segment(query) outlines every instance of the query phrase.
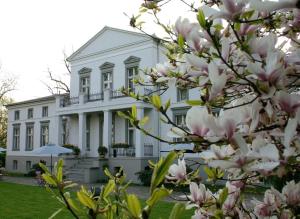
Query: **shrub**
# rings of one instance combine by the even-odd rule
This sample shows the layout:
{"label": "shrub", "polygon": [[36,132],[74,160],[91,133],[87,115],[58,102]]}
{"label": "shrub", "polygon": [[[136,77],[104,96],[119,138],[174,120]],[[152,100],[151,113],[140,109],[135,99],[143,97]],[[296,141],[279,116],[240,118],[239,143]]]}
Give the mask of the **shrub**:
{"label": "shrub", "polygon": [[72,149],[74,154],[75,155],[79,155],[80,153],[80,148],[77,146],[70,144],[64,144],[63,147],[70,149]]}
{"label": "shrub", "polygon": [[131,146],[127,143],[114,143],[113,145],[112,143],[112,148],[128,148]]}
{"label": "shrub", "polygon": [[103,146],[100,146],[99,145],[98,150],[99,155],[104,155],[105,156],[108,152],[108,151],[107,147]]}
{"label": "shrub", "polygon": [[153,173],[153,170],[148,166],[147,165],[143,171],[140,171],[134,174],[138,176],[138,178],[144,186],[150,186],[151,182],[151,178]]}
{"label": "shrub", "polygon": [[6,153],[5,151],[4,153],[0,153],[0,167],[5,167]]}

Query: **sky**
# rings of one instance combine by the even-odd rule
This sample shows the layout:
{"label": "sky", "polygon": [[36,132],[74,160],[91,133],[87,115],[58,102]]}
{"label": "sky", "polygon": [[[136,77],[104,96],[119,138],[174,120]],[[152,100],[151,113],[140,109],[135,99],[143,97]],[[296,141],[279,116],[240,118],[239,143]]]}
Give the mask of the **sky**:
{"label": "sky", "polygon": [[[129,24],[129,19],[123,14],[125,13],[130,16],[137,13],[142,0],[25,0],[0,0],[0,62],[1,66],[0,77],[11,75],[17,78],[17,88],[10,95],[15,101],[19,101],[41,97],[50,94],[44,83],[48,81],[48,68],[56,75],[62,78],[66,78],[66,70],[63,63],[64,53],[69,56],[98,32],[105,26],[109,26],[123,29],[132,30]],[[181,4],[179,0],[172,0],[170,5],[166,9],[162,16],[163,21],[174,23],[178,16],[178,10],[182,10]],[[188,8],[183,12],[188,14]]]}

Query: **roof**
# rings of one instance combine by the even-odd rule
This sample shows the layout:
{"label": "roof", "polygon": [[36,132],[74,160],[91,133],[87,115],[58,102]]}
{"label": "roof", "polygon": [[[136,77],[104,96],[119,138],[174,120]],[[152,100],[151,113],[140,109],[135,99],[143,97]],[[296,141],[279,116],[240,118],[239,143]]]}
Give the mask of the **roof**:
{"label": "roof", "polygon": [[48,96],[37,98],[24,101],[17,102],[5,105],[6,107],[10,107],[15,106],[26,104],[39,102],[46,101],[56,100],[55,99],[55,97],[58,95],[52,95]]}
{"label": "roof", "polygon": [[101,35],[108,30],[129,34],[136,36],[141,37],[147,38],[153,40],[153,37],[149,36],[145,34],[132,31],[125,30],[117,28],[109,27],[110,26],[106,26],[103,28],[89,40],[82,46],[71,55],[67,58],[67,61],[72,61],[72,59],[76,57],[79,54],[92,43]]}

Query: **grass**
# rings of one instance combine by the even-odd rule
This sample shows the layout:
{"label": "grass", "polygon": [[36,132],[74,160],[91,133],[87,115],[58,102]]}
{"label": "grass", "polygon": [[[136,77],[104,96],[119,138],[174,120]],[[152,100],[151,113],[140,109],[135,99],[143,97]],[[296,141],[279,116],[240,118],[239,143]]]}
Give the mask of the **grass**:
{"label": "grass", "polygon": [[[49,217],[57,210],[61,208],[61,204],[48,192],[44,188],[40,187],[24,185],[14,184],[12,183],[0,182],[0,218],[3,219],[45,219]],[[151,219],[163,219],[167,218],[171,211],[173,207],[174,203],[164,202],[159,202],[155,207],[151,215]],[[66,209],[61,212],[54,218],[59,219],[68,219],[73,217],[70,214]],[[193,213],[191,210],[186,212],[182,218],[190,218]]]}

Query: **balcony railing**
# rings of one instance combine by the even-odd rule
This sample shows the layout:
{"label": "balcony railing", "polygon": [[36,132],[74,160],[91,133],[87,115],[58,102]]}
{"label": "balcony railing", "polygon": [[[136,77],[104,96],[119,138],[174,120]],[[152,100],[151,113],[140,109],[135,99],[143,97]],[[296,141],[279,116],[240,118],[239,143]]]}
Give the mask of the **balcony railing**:
{"label": "balcony railing", "polygon": [[129,147],[131,148],[110,148],[110,156],[113,157],[135,157],[135,148],[133,147]]}
{"label": "balcony railing", "polygon": [[60,101],[60,107],[65,107],[75,104],[79,104],[79,97],[73,97],[65,96],[61,98]]}
{"label": "balcony railing", "polygon": [[117,98],[126,97],[126,95],[119,90],[112,90],[111,93],[110,97],[113,99]]}
{"label": "balcony railing", "polygon": [[85,102],[91,102],[103,100],[104,98],[103,92],[98,93],[90,94],[85,95]]}
{"label": "balcony railing", "polygon": [[144,156],[153,156],[153,145],[151,144],[146,143],[148,144],[146,144],[145,142],[144,147]]}

